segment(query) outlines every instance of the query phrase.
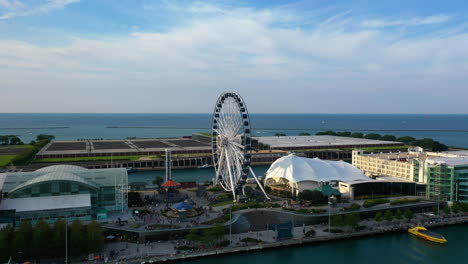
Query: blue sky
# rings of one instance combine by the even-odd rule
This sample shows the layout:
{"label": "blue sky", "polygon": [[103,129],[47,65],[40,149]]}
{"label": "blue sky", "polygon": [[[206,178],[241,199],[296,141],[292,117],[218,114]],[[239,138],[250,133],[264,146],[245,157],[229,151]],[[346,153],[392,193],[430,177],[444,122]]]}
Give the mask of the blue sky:
{"label": "blue sky", "polygon": [[316,0],[293,1],[273,0],[241,1],[118,0],[0,0],[0,112],[210,112],[217,97],[223,90],[239,91],[246,101],[251,112],[318,113],[468,113],[466,102],[468,95],[468,3],[464,1],[336,1]]}

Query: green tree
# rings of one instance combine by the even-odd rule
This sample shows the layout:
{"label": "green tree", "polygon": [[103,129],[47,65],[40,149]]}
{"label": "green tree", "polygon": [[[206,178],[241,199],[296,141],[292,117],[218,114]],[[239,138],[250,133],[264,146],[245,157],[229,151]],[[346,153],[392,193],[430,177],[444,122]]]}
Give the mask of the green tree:
{"label": "green tree", "polygon": [[9,140],[8,136],[4,135],[0,135],[0,144],[3,145],[7,145],[9,144]]}
{"label": "green tree", "polygon": [[381,137],[380,140],[389,141],[396,141],[396,137],[392,135],[385,135]]}
{"label": "green tree", "polygon": [[404,215],[406,219],[411,220],[413,217],[413,211],[409,209],[406,209],[404,213]]}
{"label": "green tree", "polygon": [[286,134],[284,133],[275,133],[274,136],[286,136]]}
{"label": "green tree", "polygon": [[152,183],[158,186],[159,188],[161,184],[162,184],[164,180],[161,176],[156,176]]}
{"label": "green tree", "polygon": [[23,221],[18,229],[15,231],[13,241],[13,254],[17,256],[16,259],[19,260],[24,260],[28,259],[31,255],[31,247],[32,231],[32,227],[31,222],[27,221]]}
{"label": "green tree", "polygon": [[355,213],[346,214],[344,218],[345,225],[350,227],[354,229],[358,226],[358,224],[360,221],[360,217],[358,213],[354,212]]}
{"label": "green tree", "polygon": [[356,138],[363,138],[364,136],[364,134],[363,133],[355,132],[356,133],[352,133],[351,136],[351,137]]}
{"label": "green tree", "polygon": [[446,215],[450,215],[451,213],[450,207],[449,206],[445,206],[443,210],[445,216]]}
{"label": "green tree", "polygon": [[383,216],[382,212],[378,211],[380,212],[377,212],[375,216],[375,220],[378,222],[381,222],[383,220]]}
{"label": "green tree", "polygon": [[336,132],[329,130],[327,131],[317,132],[316,135],[327,135],[336,136],[337,134]]}
{"label": "green tree", "polygon": [[434,215],[438,215],[438,208],[436,207],[432,207],[432,212]]}
{"label": "green tree", "polygon": [[37,257],[39,258],[43,257],[47,257],[49,252],[50,238],[50,228],[48,223],[41,219],[39,219],[36,223],[33,229],[31,245],[31,253],[33,257]]}
{"label": "green tree", "polygon": [[369,133],[371,134],[367,134],[363,137],[367,139],[372,139],[377,140],[381,139],[381,135],[376,133]]}
{"label": "green tree", "polygon": [[399,220],[403,219],[403,213],[398,209],[395,214],[395,218]]}
{"label": "green tree", "polygon": [[52,228],[52,232],[50,246],[50,252],[51,252],[50,256],[63,256],[65,253],[65,232],[68,227],[67,228],[65,222],[61,217],[54,222],[54,224]]}
{"label": "green tree", "polygon": [[12,257],[14,253],[12,246],[14,234],[14,229],[11,225],[7,225],[0,230],[0,263],[6,263],[11,255]]}
{"label": "green tree", "polygon": [[342,131],[344,132],[337,132],[336,135],[338,136],[347,137],[351,137],[352,133],[347,131]]}
{"label": "green tree", "polygon": [[187,240],[196,242],[201,241],[202,241],[203,233],[201,229],[195,228],[197,229],[191,229],[187,235],[185,237]]}
{"label": "green tree", "polygon": [[56,138],[55,137],[54,135],[40,134],[41,135],[37,135],[36,140],[36,141],[40,141],[45,140],[50,141]]}
{"label": "green tree", "polygon": [[414,137],[408,136],[405,136],[397,138],[397,140],[396,141],[411,145],[416,139]]}
{"label": "green tree", "polygon": [[10,135],[9,138],[9,144],[12,145],[22,145],[24,144],[18,136],[14,135]]}
{"label": "green tree", "polygon": [[302,132],[297,135],[301,136],[310,136],[310,133],[304,132]]}
{"label": "green tree", "polygon": [[72,223],[72,224],[70,228],[69,243],[68,243],[70,255],[74,256],[78,256],[86,252],[87,248],[85,242],[86,244],[85,234],[85,230],[81,222],[77,219]]}
{"label": "green tree", "polygon": [[86,229],[87,239],[87,249],[89,253],[94,252],[99,252],[103,249],[104,245],[104,240],[105,240],[104,236],[103,231],[99,223],[92,221],[91,223],[87,225]]}
{"label": "green tree", "polygon": [[338,227],[343,226],[345,225],[345,221],[342,215],[333,215],[330,220],[331,222],[329,223],[333,226]]}
{"label": "green tree", "polygon": [[391,211],[390,210],[386,210],[388,211],[385,211],[384,215],[384,219],[387,221],[389,221],[393,220],[393,215]]}
{"label": "green tree", "polygon": [[223,225],[218,223],[212,227],[204,230],[204,235],[210,242],[213,241],[217,241],[223,238],[224,234],[224,227]]}
{"label": "green tree", "polygon": [[298,198],[301,200],[305,200],[310,201],[315,204],[322,203],[326,202],[328,199],[327,197],[323,195],[320,191],[314,190],[315,191],[308,190],[304,190],[298,194]]}

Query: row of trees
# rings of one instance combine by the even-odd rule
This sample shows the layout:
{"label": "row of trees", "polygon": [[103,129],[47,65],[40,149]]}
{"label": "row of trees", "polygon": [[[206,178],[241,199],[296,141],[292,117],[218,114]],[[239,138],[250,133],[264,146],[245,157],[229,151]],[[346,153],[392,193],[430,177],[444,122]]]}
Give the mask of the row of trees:
{"label": "row of trees", "polygon": [[339,132],[331,131],[324,131],[316,133],[316,135],[328,135],[348,137],[359,138],[371,139],[388,141],[392,141],[401,142],[413,146],[419,146],[425,149],[430,149],[433,151],[445,151],[449,147],[439,142],[429,138],[419,139],[409,136],[397,137],[393,135],[381,135],[377,133],[372,133],[366,134],[358,132],[353,133],[348,131]]}
{"label": "row of trees", "polygon": [[101,227],[98,223],[94,221],[87,225],[83,225],[79,220],[75,220],[71,225],[66,228],[66,224],[64,220],[60,218],[51,226],[42,219],[38,220],[34,226],[28,221],[24,221],[16,230],[11,226],[7,226],[0,230],[0,262],[6,262],[11,257],[17,261],[22,261],[34,259],[42,259],[62,257],[65,255],[65,230],[68,230],[68,251],[70,256],[78,256],[82,254],[102,251],[104,244],[104,235]]}
{"label": "row of trees", "polygon": [[18,136],[14,135],[0,135],[0,145],[22,145],[24,144]]}
{"label": "row of trees", "polygon": [[301,200],[309,201],[313,204],[320,204],[327,203],[328,199],[328,197],[322,194],[320,191],[316,190],[304,190],[298,194],[298,198]]}
{"label": "row of trees", "polygon": [[413,218],[413,211],[409,209],[407,209],[403,212],[398,209],[393,215],[392,211],[388,210],[383,213],[381,212],[377,212],[375,216],[375,220],[378,222],[384,221],[391,221],[394,219],[401,220],[405,218],[409,220]]}
{"label": "row of trees", "polygon": [[331,225],[337,227],[344,227],[346,226],[355,229],[357,228],[360,221],[360,218],[359,213],[355,212],[356,213],[351,213],[343,215],[333,215],[331,218]]}
{"label": "row of trees", "polygon": [[222,239],[223,239],[224,235],[224,226],[221,224],[217,224],[212,227],[204,229],[191,229],[185,238],[190,241],[196,242],[204,244],[211,244],[216,243]]}
{"label": "row of trees", "polygon": [[32,160],[34,159],[36,153],[42,148],[55,138],[55,136],[51,135],[50,135],[41,134],[36,137],[36,140],[31,141],[30,144],[32,147],[25,150],[12,159],[11,163],[15,165],[22,165],[27,164]]}

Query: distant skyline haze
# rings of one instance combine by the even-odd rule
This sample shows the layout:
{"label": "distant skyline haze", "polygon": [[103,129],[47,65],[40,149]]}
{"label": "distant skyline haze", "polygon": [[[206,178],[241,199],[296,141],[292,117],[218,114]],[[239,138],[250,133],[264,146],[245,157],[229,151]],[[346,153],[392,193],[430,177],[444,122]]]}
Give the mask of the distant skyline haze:
{"label": "distant skyline haze", "polygon": [[401,0],[387,1],[282,0],[262,1],[228,0],[210,1],[168,0],[161,1],[139,0],[0,0],[0,113],[210,113],[219,94],[224,91],[238,91],[244,98],[251,113],[391,113],[468,114],[466,103],[468,96],[468,3],[464,1],[405,1]]}

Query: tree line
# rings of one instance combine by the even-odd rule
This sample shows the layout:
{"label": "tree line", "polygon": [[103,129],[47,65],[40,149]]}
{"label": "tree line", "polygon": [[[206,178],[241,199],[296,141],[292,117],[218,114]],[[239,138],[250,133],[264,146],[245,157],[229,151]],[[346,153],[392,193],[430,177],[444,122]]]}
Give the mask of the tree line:
{"label": "tree line", "polygon": [[0,230],[0,262],[5,263],[10,257],[16,261],[23,261],[35,259],[40,259],[61,258],[65,256],[65,229],[68,233],[68,252],[69,256],[77,256],[88,253],[99,252],[104,248],[104,235],[100,224],[94,221],[84,226],[79,220],[75,220],[72,224],[66,227],[66,223],[62,218],[58,218],[51,227],[46,221],[39,219],[34,226],[28,221],[23,221],[16,230],[9,224]]}

